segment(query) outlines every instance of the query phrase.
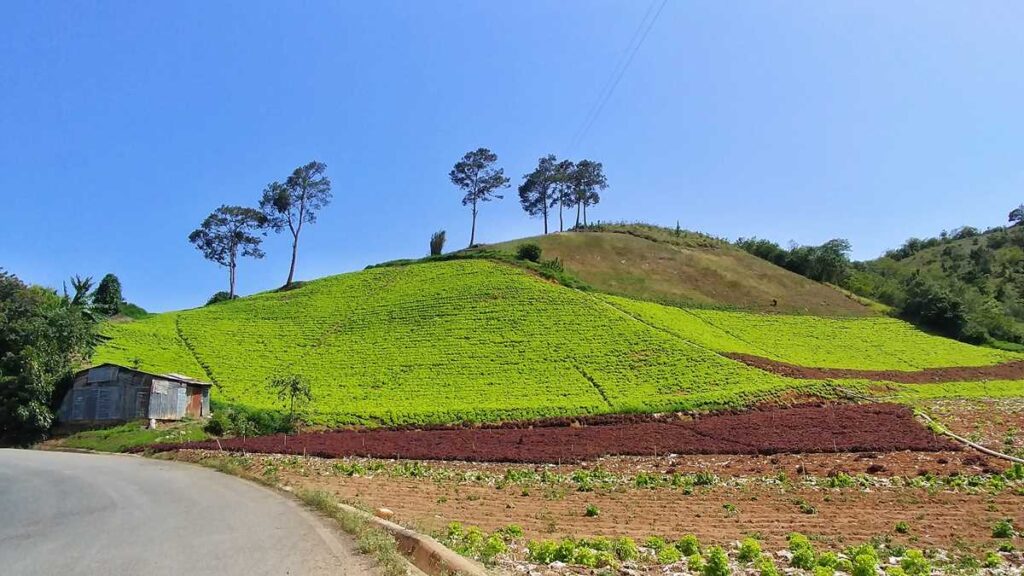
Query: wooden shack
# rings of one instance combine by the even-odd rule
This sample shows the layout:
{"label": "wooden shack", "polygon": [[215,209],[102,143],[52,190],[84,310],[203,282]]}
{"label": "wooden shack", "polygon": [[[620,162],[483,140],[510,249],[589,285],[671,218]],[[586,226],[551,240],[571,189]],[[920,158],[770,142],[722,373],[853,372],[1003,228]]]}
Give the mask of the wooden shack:
{"label": "wooden shack", "polygon": [[210,417],[209,397],[212,384],[178,374],[156,374],[122,366],[106,363],[76,373],[72,387],[64,397],[57,416],[61,422],[78,424],[91,422],[104,423],[142,419],[167,420],[179,420],[186,417],[199,418]]}

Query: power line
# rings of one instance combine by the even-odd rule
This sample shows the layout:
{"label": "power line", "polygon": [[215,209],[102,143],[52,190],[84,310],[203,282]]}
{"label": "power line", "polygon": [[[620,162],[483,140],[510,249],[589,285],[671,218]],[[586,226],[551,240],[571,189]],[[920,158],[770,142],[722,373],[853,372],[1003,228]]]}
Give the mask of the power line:
{"label": "power line", "polygon": [[568,147],[568,152],[573,152],[582,142],[610,99],[619,83],[651,30],[658,19],[668,0],[662,0],[656,12],[650,18],[652,10],[659,0],[652,0],[617,65],[595,103],[586,116],[580,128],[574,135]]}

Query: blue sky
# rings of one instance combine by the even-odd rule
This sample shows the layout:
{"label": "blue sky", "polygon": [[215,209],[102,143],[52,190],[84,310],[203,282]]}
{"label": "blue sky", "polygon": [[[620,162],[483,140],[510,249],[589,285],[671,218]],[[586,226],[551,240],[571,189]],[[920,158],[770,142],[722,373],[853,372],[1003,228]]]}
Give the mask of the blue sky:
{"label": "blue sky", "polygon": [[[493,149],[516,184],[544,153],[603,161],[610,185],[592,219],[643,220],[729,237],[758,236],[810,244],[846,236],[859,258],[871,258],[911,236],[934,235],[946,227],[999,225],[1024,196],[1024,2],[689,2],[670,0],[580,145],[569,147],[651,5],[646,0],[378,2],[3,2],[0,11],[0,265],[30,282],[56,286],[69,275],[119,274],[128,298],[154,311],[196,306],[227,285],[227,272],[204,260],[185,238],[219,204],[256,204],[263,186],[311,159],[325,161],[334,184],[335,201],[302,236],[297,276],[305,279],[362,268],[369,263],[426,254],[430,232],[446,228],[451,248],[468,242],[470,215],[446,175],[460,155],[481,145]],[[539,233],[542,224],[522,214],[512,187],[503,201],[482,207],[477,234],[484,243]],[[280,286],[288,272],[287,234],[266,239],[267,259],[241,262],[238,288],[243,294]]]}

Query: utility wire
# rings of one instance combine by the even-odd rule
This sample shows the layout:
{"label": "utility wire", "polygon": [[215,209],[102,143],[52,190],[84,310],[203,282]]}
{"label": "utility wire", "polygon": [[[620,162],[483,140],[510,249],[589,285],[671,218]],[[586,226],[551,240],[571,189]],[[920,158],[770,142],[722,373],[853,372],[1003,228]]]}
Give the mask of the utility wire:
{"label": "utility wire", "polygon": [[586,116],[580,128],[574,135],[568,147],[568,152],[572,153],[584,140],[611,97],[664,8],[668,0],[662,0],[651,18],[651,14],[658,0],[652,1],[631,38],[623,54],[604,87],[595,103]]}

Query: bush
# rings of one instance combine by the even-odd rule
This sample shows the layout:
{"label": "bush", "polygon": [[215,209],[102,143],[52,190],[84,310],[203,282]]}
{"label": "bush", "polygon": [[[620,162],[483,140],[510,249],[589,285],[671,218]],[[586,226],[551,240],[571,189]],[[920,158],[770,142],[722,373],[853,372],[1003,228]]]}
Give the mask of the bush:
{"label": "bush", "polygon": [[528,560],[541,564],[549,564],[557,560],[559,545],[556,541],[545,540],[543,541],[531,541],[527,543]]}
{"label": "bush", "polygon": [[661,564],[673,564],[679,562],[682,558],[682,556],[676,548],[671,546],[663,546],[657,553],[657,561]]}
{"label": "bush", "polygon": [[767,556],[761,556],[755,563],[754,567],[758,572],[760,576],[779,576],[779,572],[771,558]]}
{"label": "bush", "polygon": [[527,260],[535,263],[540,261],[542,253],[542,250],[540,246],[534,243],[522,243],[517,248],[516,257],[522,260]]}
{"label": "bush", "polygon": [[819,565],[814,567],[812,571],[813,576],[834,576],[835,572],[835,568],[828,566]]}
{"label": "bush", "polygon": [[793,567],[808,570],[812,570],[815,564],[815,553],[812,545],[807,537],[799,533],[791,533],[788,538],[789,546],[792,556],[790,563]]}
{"label": "bush", "polygon": [[691,556],[700,552],[700,543],[694,534],[686,534],[675,543],[676,548],[683,554],[687,556]]}
{"label": "bush", "polygon": [[999,554],[990,551],[986,555],[981,565],[986,568],[996,568],[1003,564],[1003,558]]}
{"label": "bush", "polygon": [[479,558],[486,564],[491,564],[496,556],[507,551],[507,547],[503,539],[498,534],[493,534],[487,538],[479,548]]}
{"label": "bush", "polygon": [[755,560],[761,556],[762,551],[759,543],[756,539],[748,537],[741,542],[738,555],[738,559],[742,562],[750,562]]}
{"label": "bush", "polygon": [[853,561],[852,576],[875,576],[878,563],[877,556],[865,553],[856,556]]}
{"label": "bush", "polygon": [[614,553],[619,560],[626,561],[631,561],[639,558],[639,549],[636,543],[632,538],[626,537],[622,537],[615,540],[613,547]]}
{"label": "bush", "polygon": [[928,576],[931,571],[931,563],[926,559],[921,551],[916,549],[908,550],[900,562],[900,567],[905,571],[908,576]]}
{"label": "bush", "polygon": [[228,291],[219,291],[212,296],[206,303],[207,306],[218,303],[228,301],[233,299],[237,299],[239,297],[230,295]]}
{"label": "bush", "polygon": [[433,233],[430,239],[430,255],[435,256],[442,254],[444,245],[446,240],[446,234],[445,230],[440,230],[434,233]]}
{"label": "bush", "polygon": [[585,510],[584,515],[587,517],[595,517],[599,516],[600,512],[598,507],[592,504],[588,504]]}
{"label": "bush", "polygon": [[701,572],[705,576],[731,576],[731,571],[729,565],[729,559],[722,547],[714,546],[708,552],[707,560]]}
{"label": "bush", "polygon": [[659,536],[652,536],[645,539],[644,546],[654,551],[655,553],[660,552],[661,549],[667,546],[665,539]]}
{"label": "bush", "polygon": [[905,534],[909,533],[909,525],[904,521],[900,521],[895,524],[895,531],[900,534]]}
{"label": "bush", "polygon": [[1012,538],[1015,531],[1011,519],[1007,518],[999,521],[993,526],[992,533],[992,538]]}

